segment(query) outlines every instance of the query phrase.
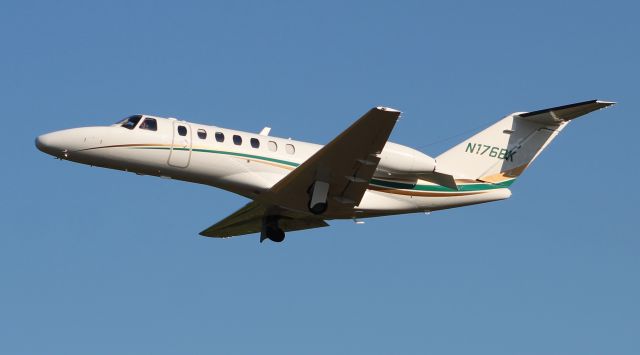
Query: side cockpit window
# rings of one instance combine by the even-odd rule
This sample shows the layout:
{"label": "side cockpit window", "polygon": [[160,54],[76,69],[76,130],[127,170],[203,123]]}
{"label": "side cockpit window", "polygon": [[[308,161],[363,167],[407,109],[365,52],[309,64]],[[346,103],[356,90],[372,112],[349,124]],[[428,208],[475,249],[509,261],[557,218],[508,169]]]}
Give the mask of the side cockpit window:
{"label": "side cockpit window", "polygon": [[126,118],[118,123],[120,126],[126,128],[130,130],[134,129],[143,116],[140,115],[135,115]]}
{"label": "side cockpit window", "polygon": [[139,128],[142,129],[153,131],[157,131],[157,123],[156,119],[152,118],[145,118],[143,122],[140,124]]}

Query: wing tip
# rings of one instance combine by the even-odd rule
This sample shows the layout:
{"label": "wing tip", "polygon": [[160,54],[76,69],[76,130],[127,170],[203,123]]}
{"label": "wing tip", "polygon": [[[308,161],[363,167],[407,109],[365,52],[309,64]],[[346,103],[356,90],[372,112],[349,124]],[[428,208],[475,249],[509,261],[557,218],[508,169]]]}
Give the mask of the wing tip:
{"label": "wing tip", "polygon": [[210,238],[221,239],[226,239],[231,237],[229,236],[221,236],[213,234],[208,234],[204,231],[200,233],[199,232],[199,236]]}
{"label": "wing tip", "polygon": [[606,107],[611,106],[617,104],[617,102],[604,100],[595,100],[594,99],[595,103],[603,105],[603,107]]}
{"label": "wing tip", "polygon": [[215,234],[216,233],[208,230],[210,229],[208,229],[201,231],[198,235],[203,237],[212,238],[226,238],[226,237]]}
{"label": "wing tip", "polygon": [[401,111],[395,109],[390,107],[380,106],[378,106],[374,108],[379,111],[389,112],[396,113],[401,113]]}

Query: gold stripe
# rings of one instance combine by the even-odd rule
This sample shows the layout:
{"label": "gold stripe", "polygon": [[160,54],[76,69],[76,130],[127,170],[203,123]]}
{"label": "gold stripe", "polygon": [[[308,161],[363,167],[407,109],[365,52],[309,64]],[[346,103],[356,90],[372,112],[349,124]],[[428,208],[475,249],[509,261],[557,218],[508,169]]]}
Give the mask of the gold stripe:
{"label": "gold stripe", "polygon": [[268,161],[258,160],[246,157],[232,156],[227,155],[227,157],[250,161],[267,165],[269,165],[280,168],[288,170],[293,170],[296,168],[291,166]]}
{"label": "gold stripe", "polygon": [[486,182],[494,183],[498,183],[518,177],[523,171],[527,168],[528,164],[523,164],[523,165],[501,172],[497,174],[487,176],[479,178],[479,180]]}
{"label": "gold stripe", "polygon": [[383,188],[375,186],[370,185],[367,189],[378,191],[385,193],[413,196],[428,197],[443,197],[460,196],[464,196],[480,194],[487,192],[485,191],[481,191],[459,192],[444,192],[440,193],[436,192],[412,191]]}

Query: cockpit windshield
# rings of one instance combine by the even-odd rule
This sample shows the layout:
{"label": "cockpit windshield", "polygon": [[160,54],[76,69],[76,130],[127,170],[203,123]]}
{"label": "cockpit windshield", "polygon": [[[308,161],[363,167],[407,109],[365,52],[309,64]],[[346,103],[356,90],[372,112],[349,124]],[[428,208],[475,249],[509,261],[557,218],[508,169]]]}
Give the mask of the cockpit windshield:
{"label": "cockpit windshield", "polygon": [[140,115],[134,115],[126,118],[116,123],[116,125],[119,125],[130,130],[134,129],[143,116]]}

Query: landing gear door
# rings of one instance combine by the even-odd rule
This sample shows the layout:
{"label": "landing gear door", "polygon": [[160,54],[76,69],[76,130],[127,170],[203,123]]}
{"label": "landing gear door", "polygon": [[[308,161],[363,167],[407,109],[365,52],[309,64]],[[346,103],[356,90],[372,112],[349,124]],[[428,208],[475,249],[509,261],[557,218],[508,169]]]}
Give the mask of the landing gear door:
{"label": "landing gear door", "polygon": [[183,168],[188,167],[190,161],[192,148],[192,130],[189,124],[183,122],[173,121],[173,136],[171,149],[168,164],[171,166]]}

